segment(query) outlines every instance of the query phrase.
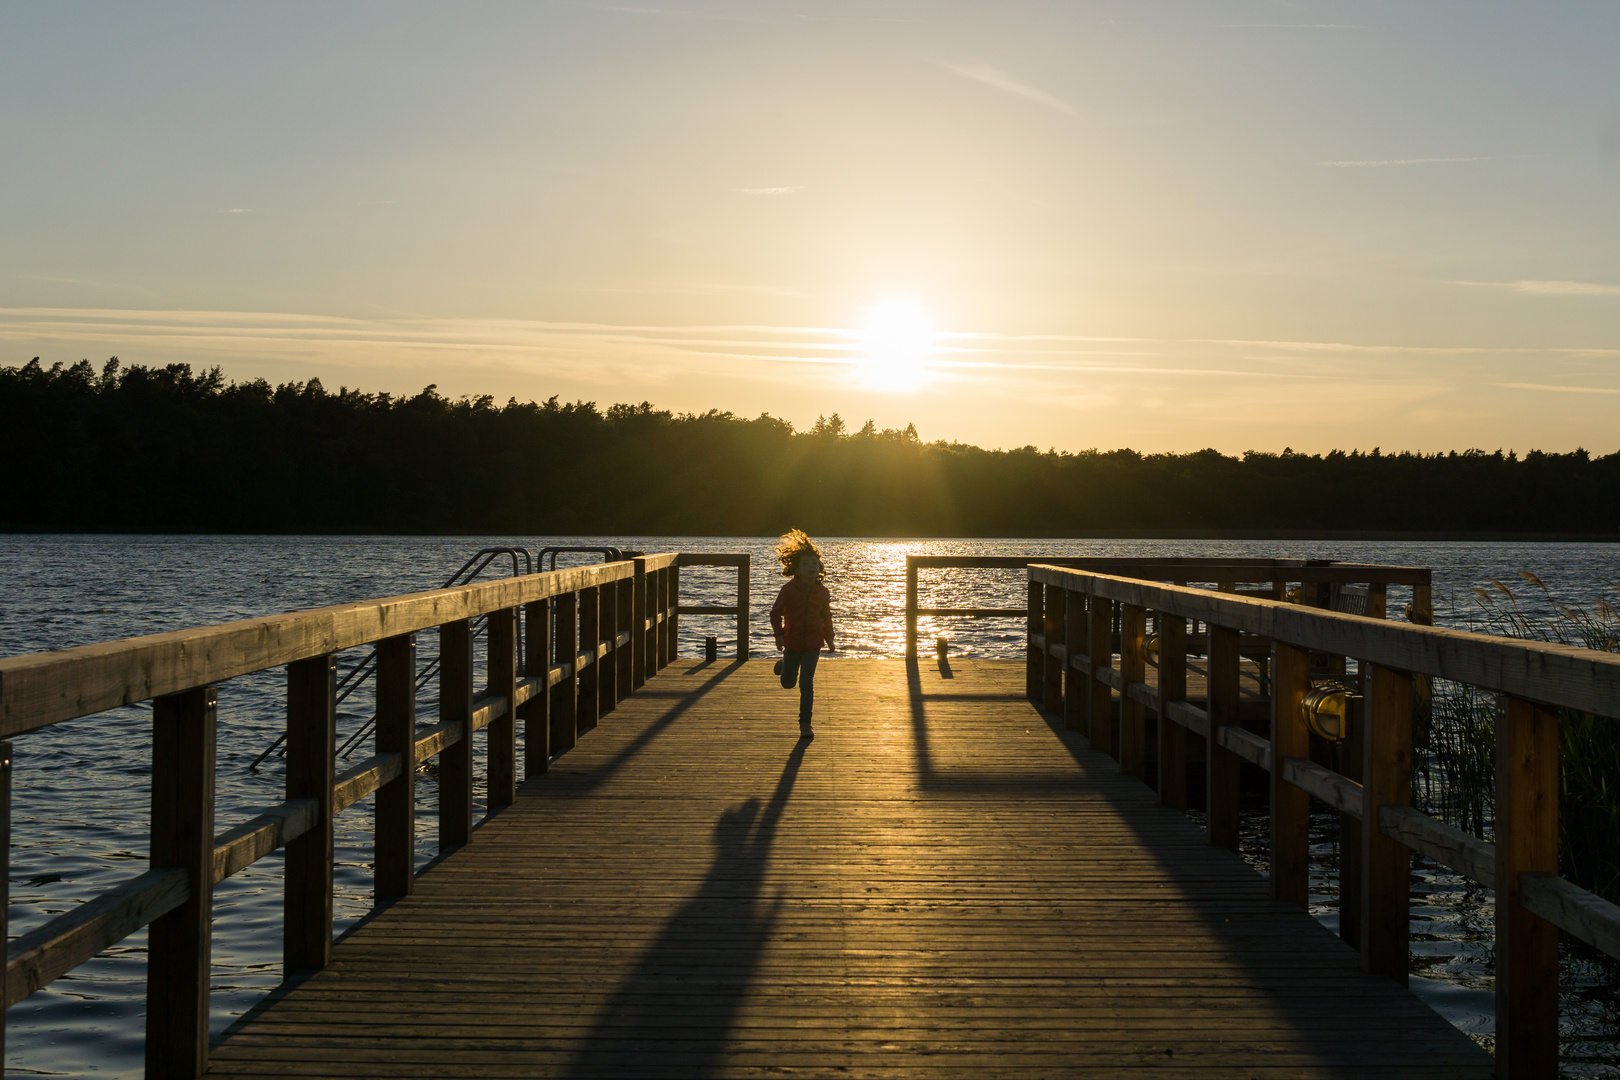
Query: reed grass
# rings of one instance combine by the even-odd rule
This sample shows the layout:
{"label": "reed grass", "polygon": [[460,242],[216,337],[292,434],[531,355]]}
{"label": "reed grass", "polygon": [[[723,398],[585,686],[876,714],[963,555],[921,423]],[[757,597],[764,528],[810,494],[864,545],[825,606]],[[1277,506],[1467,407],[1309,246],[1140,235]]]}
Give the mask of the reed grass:
{"label": "reed grass", "polygon": [[[1561,708],[1560,872],[1568,879],[1611,900],[1620,899],[1620,720]],[[1418,756],[1414,776],[1414,799],[1425,812],[1491,840],[1494,822],[1496,695],[1464,684],[1435,679],[1431,706],[1418,742],[1427,736],[1427,751]],[[1519,590],[1540,589],[1543,605],[1553,615],[1536,615],[1526,609],[1512,587],[1493,579],[1488,587],[1471,589],[1474,608],[1468,615],[1469,630],[1620,653],[1620,610],[1603,598],[1578,606],[1554,602],[1544,582],[1531,571],[1521,571]]]}

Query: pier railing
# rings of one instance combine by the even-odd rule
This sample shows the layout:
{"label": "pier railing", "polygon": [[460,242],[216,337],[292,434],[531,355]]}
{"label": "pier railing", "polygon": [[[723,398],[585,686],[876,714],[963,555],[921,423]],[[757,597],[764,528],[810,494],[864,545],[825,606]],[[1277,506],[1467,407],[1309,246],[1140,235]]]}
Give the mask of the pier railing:
{"label": "pier railing", "polygon": [[[1188,732],[1204,739],[1209,842],[1237,850],[1239,767],[1245,760],[1270,774],[1270,892],[1303,907],[1308,901],[1308,833],[1311,796],[1336,809],[1349,821],[1341,864],[1341,932],[1359,948],[1364,968],[1405,983],[1408,963],[1410,851],[1419,852],[1496,892],[1497,1056],[1500,1076],[1516,1078],[1555,1076],[1558,1063],[1558,930],[1620,958],[1620,908],[1559,876],[1559,710],[1620,717],[1620,655],[1373,618],[1049,565],[1029,567],[1029,692],[1031,700],[1089,737],[1093,748],[1114,754],[1125,771],[1143,776],[1149,722],[1156,733],[1160,801],[1186,809]],[[1442,677],[1498,693],[1495,844],[1488,843],[1411,808],[1414,683],[1426,677]],[[1355,659],[1354,685],[1361,695],[1360,721],[1351,726],[1342,772],[1327,767],[1304,710],[1316,668]],[[1245,730],[1238,722],[1240,668],[1245,642],[1272,652],[1269,738]],[[1188,622],[1208,627],[1203,707],[1187,700]],[[1149,615],[1157,621],[1157,679],[1147,681]]]}
{"label": "pier railing", "polygon": [[[333,944],[334,815],[375,792],[375,895],[378,902],[411,893],[414,880],[416,767],[438,758],[438,838],[441,849],[465,844],[473,833],[473,732],[487,730],[487,805],[491,813],[516,800],[518,721],[522,721],[526,775],[534,776],[676,656],[680,613],[708,613],[709,609],[679,605],[681,565],[738,566],[739,647],[745,657],[748,556],[667,553],[0,660],[0,737],[4,740],[136,702],[153,700],[150,870],[9,943],[3,994],[9,1007],[137,930],[148,925],[146,1073],[152,1077],[196,1077],[207,1067],[213,886],[277,849],[285,848],[284,973],[289,976],[327,966]],[[284,665],[287,671],[286,800],[216,835],[214,802],[217,683]],[[337,652],[376,644],[376,753],[339,774],[335,767]],[[419,729],[416,716],[416,634],[437,630],[440,651],[438,723]],[[0,741],[0,853],[9,849],[12,743]],[[473,621],[485,616],[483,687],[476,686]],[[0,874],[0,933],[4,928],[6,874]]]}

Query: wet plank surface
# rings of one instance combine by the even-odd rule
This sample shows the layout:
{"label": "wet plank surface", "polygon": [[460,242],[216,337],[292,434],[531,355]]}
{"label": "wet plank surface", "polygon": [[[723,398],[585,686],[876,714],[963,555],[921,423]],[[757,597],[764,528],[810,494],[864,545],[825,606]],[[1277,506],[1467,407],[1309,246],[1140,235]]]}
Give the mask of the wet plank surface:
{"label": "wet plank surface", "polygon": [[930,659],[911,675],[902,661],[822,661],[813,742],[798,739],[795,693],[777,687],[768,660],[740,664],[679,660],[624,703],[466,845],[421,876],[414,893],[339,942],[332,967],[254,1009],[214,1051],[213,1074],[246,1077],[694,1077],[747,1076],[942,1077],[1489,1077],[1492,1059],[1405,990],[1360,973],[1355,954],[1303,912],[1267,900],[1265,882],[1235,855],[1208,847],[1202,830],[1025,702],[1021,662],[956,661],[947,675]]}

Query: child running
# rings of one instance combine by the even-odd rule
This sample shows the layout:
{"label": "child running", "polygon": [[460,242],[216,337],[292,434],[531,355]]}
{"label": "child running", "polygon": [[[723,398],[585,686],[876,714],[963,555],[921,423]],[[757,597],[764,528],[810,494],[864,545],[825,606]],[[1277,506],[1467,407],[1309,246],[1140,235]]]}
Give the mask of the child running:
{"label": "child running", "polygon": [[770,614],[777,647],[783,651],[783,658],[774,665],[783,689],[792,689],[797,681],[800,691],[799,718],[801,738],[813,738],[811,718],[814,697],[813,680],[822,644],[831,652],[836,652],[829,591],[820,583],[825,573],[818,548],[803,530],[794,529],[781,536],[775,548],[782,575],[791,579],[781,588]]}

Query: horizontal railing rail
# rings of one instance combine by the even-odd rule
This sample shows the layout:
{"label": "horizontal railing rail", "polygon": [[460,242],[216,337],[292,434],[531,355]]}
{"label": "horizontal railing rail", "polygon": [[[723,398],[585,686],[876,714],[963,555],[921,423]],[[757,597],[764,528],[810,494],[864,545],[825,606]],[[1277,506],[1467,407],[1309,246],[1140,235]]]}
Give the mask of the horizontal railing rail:
{"label": "horizontal railing rail", "polygon": [[732,605],[683,605],[678,608],[677,615],[732,615],[735,619],[736,657],[741,660],[749,659],[750,652],[749,631],[751,555],[747,553],[696,553],[682,552],[676,564],[681,567],[734,567],[736,571],[736,602]]}
{"label": "horizontal railing rail", "polygon": [[[1236,591],[1240,585],[1265,584],[1274,598],[1285,598],[1287,585],[1300,584],[1302,601],[1314,606],[1331,606],[1334,589],[1343,586],[1367,586],[1368,596],[1363,602],[1382,612],[1385,592],[1389,585],[1409,586],[1413,591],[1412,616],[1418,622],[1432,621],[1430,569],[1314,560],[1288,560],[1263,558],[1121,557],[1098,557],[907,555],[906,566],[906,654],[909,659],[918,656],[918,618],[1025,618],[1028,607],[927,607],[919,605],[919,571],[935,569],[986,569],[1019,570],[1032,565],[1054,565],[1087,572],[1169,582],[1215,582],[1227,591]],[[1318,591],[1313,595],[1302,595],[1313,586]]]}
{"label": "horizontal railing rail", "polygon": [[[284,972],[289,975],[326,966],[332,945],[333,818],[375,793],[375,893],[378,902],[412,892],[414,879],[416,768],[438,758],[440,849],[467,843],[473,831],[473,733],[488,730],[487,803],[490,814],[516,799],[518,720],[524,723],[524,763],[531,778],[677,656],[681,564],[740,567],[738,609],[746,612],[747,555],[661,554],[0,660],[0,737],[9,738],[148,699],[153,701],[151,868],[9,943],[4,986],[5,1005],[13,1005],[143,927],[149,927],[146,1062],[148,1076],[198,1076],[206,1068],[213,886],[277,850],[285,850]],[[286,800],[222,832],[214,832],[214,743],[218,683],[283,665],[288,670]],[[337,652],[375,644],[376,753],[339,773],[336,769]],[[416,725],[416,634],[432,628],[439,632],[439,716],[431,726]],[[11,742],[0,742],[0,828],[10,835]],[[473,619],[485,618],[485,686],[475,688]]]}
{"label": "horizontal railing rail", "polygon": [[[1558,876],[1559,708],[1606,717],[1620,716],[1620,654],[1410,624],[1051,565],[1029,567],[1029,693],[1031,700],[1089,737],[1093,748],[1114,754],[1124,770],[1146,779],[1148,712],[1156,716],[1157,785],[1162,803],[1186,809],[1188,732],[1205,740],[1206,819],[1211,843],[1237,850],[1239,763],[1266,769],[1270,779],[1270,887],[1273,897],[1307,905],[1309,800],[1313,796],[1343,814],[1345,843],[1340,862],[1341,933],[1360,949],[1364,968],[1406,983],[1409,945],[1409,853],[1415,850],[1496,892],[1497,1058],[1502,1076],[1553,1076],[1557,1066],[1558,930],[1620,958],[1620,907]],[[1411,808],[1412,716],[1418,689],[1425,678],[1446,678],[1499,694],[1495,843],[1489,843]],[[1306,698],[1324,667],[1334,681],[1355,683],[1362,705],[1345,736],[1342,772],[1323,765],[1306,716]],[[1269,736],[1245,730],[1238,719],[1242,639],[1270,642]],[[1187,700],[1188,621],[1209,627],[1203,706]],[[1157,677],[1149,682],[1146,630],[1150,613],[1157,623]]]}

